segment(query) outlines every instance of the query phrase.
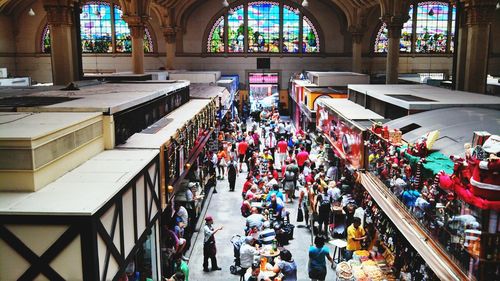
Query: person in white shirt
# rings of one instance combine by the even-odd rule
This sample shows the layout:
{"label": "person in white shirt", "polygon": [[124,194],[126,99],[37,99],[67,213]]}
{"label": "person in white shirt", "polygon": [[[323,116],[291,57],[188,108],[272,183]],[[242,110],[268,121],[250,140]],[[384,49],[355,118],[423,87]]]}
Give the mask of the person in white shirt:
{"label": "person in white shirt", "polygon": [[333,163],[330,163],[330,167],[328,169],[326,173],[326,176],[329,180],[337,182],[337,174],[338,170],[337,166],[333,165]]}
{"label": "person in white shirt", "polygon": [[270,131],[267,135],[267,136],[264,142],[265,147],[269,149],[274,159],[275,157],[275,149],[277,142],[274,132]]}
{"label": "person in white shirt", "polygon": [[286,133],[285,126],[283,122],[279,122],[278,126],[277,127],[278,133],[278,137],[282,138],[280,137],[286,138]]}
{"label": "person in white shirt", "polygon": [[291,135],[292,131],[292,126],[290,122],[288,121],[285,127],[285,132],[286,130],[287,137]]}
{"label": "person in white shirt", "polygon": [[303,173],[304,177],[307,177],[311,172],[310,163],[308,159],[307,161],[305,161],[303,168],[302,175]]}
{"label": "person in white shirt", "polygon": [[274,185],[278,185],[278,181],[275,179],[271,173],[269,173],[268,176],[268,180],[266,184],[265,185],[267,191],[268,191],[272,189]]}
{"label": "person in white shirt", "polygon": [[254,207],[251,211],[252,213],[251,215],[247,217],[246,222],[246,224],[249,230],[255,227],[259,230],[261,229],[263,224],[265,220],[265,217],[261,214],[259,213],[258,209]]}
{"label": "person in white shirt", "polygon": [[259,254],[259,251],[254,247],[255,241],[255,240],[252,236],[248,236],[245,238],[245,242],[240,248],[240,265],[243,269],[247,269],[251,267],[255,259]]}
{"label": "person in white shirt", "polygon": [[341,191],[334,180],[329,183],[327,194],[329,195],[333,202],[339,202],[339,201],[341,197]]}

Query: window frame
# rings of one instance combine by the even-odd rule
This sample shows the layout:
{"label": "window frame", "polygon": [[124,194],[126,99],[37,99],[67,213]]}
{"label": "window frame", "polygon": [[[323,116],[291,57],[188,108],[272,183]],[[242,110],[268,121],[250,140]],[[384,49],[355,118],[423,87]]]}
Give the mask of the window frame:
{"label": "window frame", "polygon": [[[109,5],[111,11],[110,20],[112,34],[111,39],[112,52],[86,52],[82,50],[82,55],[93,55],[91,56],[99,55],[128,56],[132,55],[132,51],[128,52],[121,52],[117,51],[117,38],[115,24],[116,26],[115,8],[122,10],[120,4],[116,1],[111,0],[105,1],[93,0],[95,1],[85,1],[81,3],[81,6],[88,5],[94,5],[102,3]],[[37,44],[36,48],[40,54],[51,55],[51,52],[45,52],[44,42],[46,34],[50,32],[50,29],[46,18],[41,22],[43,23],[41,27],[39,32],[39,36],[37,36]],[[146,23],[145,28],[145,40],[147,39],[150,43],[151,49],[153,49],[149,52],[144,52],[145,55],[157,54],[159,52],[157,51],[156,38],[152,26],[148,23]],[[78,28],[82,29],[81,28],[81,22]]]}
{"label": "window frame", "polygon": [[[410,4],[414,7],[413,8],[411,17],[412,21],[411,48],[410,52],[400,51],[400,56],[410,56],[414,57],[423,56],[436,56],[449,57],[454,55],[454,49],[452,52],[451,47],[453,38],[456,36],[455,31],[456,30],[452,30],[453,23],[453,11],[457,7],[450,2],[445,0],[438,1],[415,1]],[[424,4],[438,4],[436,3],[448,5],[448,11],[446,48],[446,52],[416,52],[416,42],[417,36],[416,32],[418,21],[418,6]],[[385,24],[380,21],[373,33],[371,42],[370,47],[370,54],[373,56],[386,56],[388,52],[377,52],[375,50],[379,33]],[[456,14],[455,15],[455,21],[456,21]],[[455,26],[457,23],[455,22]]]}
{"label": "window frame", "polygon": [[[258,57],[264,56],[269,57],[276,56],[280,57],[289,56],[324,56],[325,52],[324,36],[319,24],[314,16],[300,5],[296,3],[286,0],[264,0],[266,1],[252,0],[249,1],[241,0],[233,2],[229,6],[222,9],[212,17],[207,26],[203,36],[202,47],[202,56],[221,56],[225,57],[229,56]],[[279,52],[249,52],[248,27],[248,9],[249,3],[256,3],[265,2],[274,3],[279,6],[280,19],[279,48]],[[229,52],[228,27],[228,11],[240,6],[243,6],[244,16],[243,25],[244,23],[244,50],[240,52]],[[284,40],[283,41],[284,17],[283,19],[285,6],[299,11],[299,52],[283,52]],[[319,45],[319,51],[315,52],[302,52],[303,36],[303,25],[302,21],[305,16],[311,24],[311,29],[315,31]],[[211,44],[210,39],[215,24],[222,16],[224,20],[224,36],[223,40],[224,48],[224,52],[210,52],[208,48]]]}

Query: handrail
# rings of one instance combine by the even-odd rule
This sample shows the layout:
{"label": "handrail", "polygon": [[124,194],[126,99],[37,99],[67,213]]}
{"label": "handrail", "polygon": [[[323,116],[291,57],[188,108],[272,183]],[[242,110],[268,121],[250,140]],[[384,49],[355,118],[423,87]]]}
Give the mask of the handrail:
{"label": "handrail", "polygon": [[428,234],[408,211],[406,208],[402,207],[398,200],[377,177],[370,172],[362,173],[362,184],[383,211],[399,230],[401,233],[422,257],[429,266],[441,280],[470,280],[469,276],[465,273],[462,270],[438,244]]}

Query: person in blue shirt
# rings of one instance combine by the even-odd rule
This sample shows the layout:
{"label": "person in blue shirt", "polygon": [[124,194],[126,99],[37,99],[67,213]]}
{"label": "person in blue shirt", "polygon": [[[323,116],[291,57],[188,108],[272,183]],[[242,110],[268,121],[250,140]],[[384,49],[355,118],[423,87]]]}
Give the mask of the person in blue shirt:
{"label": "person in blue shirt", "polygon": [[310,246],[309,251],[309,260],[308,271],[309,277],[312,281],[316,281],[325,280],[327,272],[327,270],[325,258],[329,260],[333,267],[333,259],[330,254],[329,248],[325,246],[325,239],[321,236],[316,236],[314,240],[314,246]]}
{"label": "person in blue shirt", "polygon": [[279,185],[273,185],[273,189],[269,192],[266,198],[266,201],[270,202],[271,201],[271,197],[274,193],[278,199],[279,197],[282,201],[286,201],[285,200],[283,193],[279,190]]}

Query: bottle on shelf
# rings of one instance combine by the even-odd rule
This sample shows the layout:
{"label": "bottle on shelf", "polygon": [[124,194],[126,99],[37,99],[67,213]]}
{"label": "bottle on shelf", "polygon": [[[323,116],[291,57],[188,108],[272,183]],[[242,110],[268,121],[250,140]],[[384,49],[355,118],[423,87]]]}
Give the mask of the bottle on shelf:
{"label": "bottle on shelf", "polygon": [[273,239],[272,244],[272,249],[273,251],[277,251],[277,240],[275,239]]}

